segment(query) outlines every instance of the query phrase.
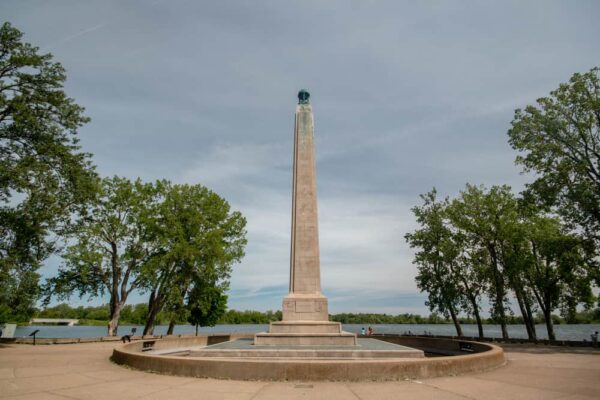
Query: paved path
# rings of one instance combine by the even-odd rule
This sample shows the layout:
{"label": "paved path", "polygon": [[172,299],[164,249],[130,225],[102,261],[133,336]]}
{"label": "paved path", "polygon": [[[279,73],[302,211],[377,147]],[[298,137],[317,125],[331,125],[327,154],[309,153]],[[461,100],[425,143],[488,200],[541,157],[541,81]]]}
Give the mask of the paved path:
{"label": "paved path", "polygon": [[350,383],[293,383],[232,381],[165,376],[130,370],[112,363],[108,359],[116,343],[90,343],[84,344],[38,346],[22,345],[0,346],[0,399],[45,399],[49,400],[68,399],[187,399],[279,399],[370,399],[487,399],[569,399],[573,400],[600,399],[600,352],[581,351],[556,348],[524,348],[516,346],[507,348],[508,365],[489,372],[456,377],[438,378],[415,381]]}

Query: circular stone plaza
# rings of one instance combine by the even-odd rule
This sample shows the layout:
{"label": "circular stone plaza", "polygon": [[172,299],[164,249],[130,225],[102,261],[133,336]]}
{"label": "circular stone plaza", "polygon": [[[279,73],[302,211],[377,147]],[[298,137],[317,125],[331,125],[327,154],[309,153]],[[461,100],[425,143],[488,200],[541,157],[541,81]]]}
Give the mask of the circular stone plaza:
{"label": "circular stone plaza", "polygon": [[329,399],[555,399],[597,399],[600,392],[600,350],[523,344],[504,345],[505,364],[489,370],[442,377],[380,381],[272,381],[262,380],[254,381],[201,378],[165,375],[126,368],[111,361],[114,349],[122,349],[124,345],[115,341],[47,345],[11,344],[0,344],[0,399],[148,399]]}

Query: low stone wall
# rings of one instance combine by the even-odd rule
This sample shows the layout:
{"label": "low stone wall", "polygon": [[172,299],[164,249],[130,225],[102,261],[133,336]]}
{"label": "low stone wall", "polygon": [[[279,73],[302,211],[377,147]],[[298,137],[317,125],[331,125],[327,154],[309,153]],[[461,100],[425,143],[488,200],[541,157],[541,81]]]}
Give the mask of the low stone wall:
{"label": "low stone wall", "polygon": [[[486,342],[504,344],[522,344],[554,346],[577,347],[586,347],[597,348],[600,346],[590,341],[552,340],[543,339],[535,340],[531,340],[523,338],[512,338],[506,339],[491,337],[485,337],[481,338],[475,337],[465,337],[434,335],[429,336],[388,334],[377,334],[370,336],[362,335],[358,335],[359,338],[368,338],[370,337],[382,340],[392,341],[387,338],[402,337],[413,337],[443,339],[449,339],[461,341]],[[101,337],[61,338],[37,338],[35,343],[40,345],[61,344],[71,344],[97,342],[121,341],[122,335],[112,337],[107,336]],[[177,334],[179,335],[137,336],[131,336],[132,341],[152,339],[190,338],[191,334]],[[0,343],[17,344],[33,344],[33,337],[16,337],[14,338],[0,338]],[[224,334],[224,336],[231,337],[236,335]],[[249,335],[253,336],[255,334],[240,334],[243,335]],[[208,335],[211,336],[220,336],[218,335]]]}
{"label": "low stone wall", "polygon": [[[534,340],[525,338],[510,338],[506,339],[495,337],[469,337],[465,336],[461,337],[454,336],[433,335],[425,337],[428,337],[461,340],[507,344],[525,344],[540,345],[555,346],[578,347],[598,347],[598,345],[589,340],[560,340],[538,339]],[[398,335],[388,335],[390,336],[396,336]],[[384,336],[389,336],[387,335],[381,335]]]}
{"label": "low stone wall", "polygon": [[[495,345],[480,343],[428,338],[410,337],[410,341],[399,342],[402,337],[397,336],[398,344],[407,345],[417,348],[437,348],[446,351],[462,351],[462,355],[426,358],[329,360],[267,359],[161,356],[143,352],[144,342],[134,342],[122,345],[114,349],[112,358],[114,362],[142,370],[172,375],[242,380],[311,381],[348,381],[416,379],[463,374],[495,368],[505,363],[503,350]],[[202,345],[210,340],[208,336],[156,340],[152,345],[154,349],[178,348]],[[220,338],[228,337],[232,340],[253,335],[213,335]],[[470,350],[463,351],[467,343]]]}
{"label": "low stone wall", "polygon": [[452,356],[471,353],[479,353],[488,351],[490,346],[489,344],[459,339],[437,338],[426,336],[409,336],[387,335],[375,335],[369,337],[404,346],[418,348],[429,354],[438,355],[443,355]]}
{"label": "low stone wall", "polygon": [[[117,342],[122,341],[122,335],[117,336],[92,337],[70,338],[36,338],[35,343],[37,345],[70,344],[100,342]],[[195,336],[185,335],[162,335],[158,336],[130,336],[132,342],[136,342],[144,340],[155,340],[157,341],[161,339],[176,340],[180,338],[184,339],[187,343]],[[230,337],[236,337],[236,335],[223,334],[225,335],[218,334],[220,335],[210,335],[198,336],[200,341],[197,345],[207,345],[206,341],[208,337],[208,344],[215,344],[224,341],[228,341]],[[0,343],[15,344],[33,344],[33,337],[16,337],[14,338],[1,338]],[[241,334],[247,336],[248,334]]]}
{"label": "low stone wall", "polygon": [[[121,336],[115,337],[107,336],[105,337],[93,337],[71,338],[36,338],[35,343],[37,345],[67,344],[85,343],[98,342],[104,342],[121,341]],[[34,342],[33,337],[18,337],[14,338],[1,338],[0,343],[21,344],[33,344]]]}

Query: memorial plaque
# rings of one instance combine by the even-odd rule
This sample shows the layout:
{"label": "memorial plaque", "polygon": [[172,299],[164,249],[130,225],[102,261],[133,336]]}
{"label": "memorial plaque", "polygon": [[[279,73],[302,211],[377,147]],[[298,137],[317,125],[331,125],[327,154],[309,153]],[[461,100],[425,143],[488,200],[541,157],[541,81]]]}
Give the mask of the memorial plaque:
{"label": "memorial plaque", "polygon": [[296,302],[295,312],[298,313],[305,313],[314,312],[315,310],[315,303],[312,301],[305,301],[303,302]]}

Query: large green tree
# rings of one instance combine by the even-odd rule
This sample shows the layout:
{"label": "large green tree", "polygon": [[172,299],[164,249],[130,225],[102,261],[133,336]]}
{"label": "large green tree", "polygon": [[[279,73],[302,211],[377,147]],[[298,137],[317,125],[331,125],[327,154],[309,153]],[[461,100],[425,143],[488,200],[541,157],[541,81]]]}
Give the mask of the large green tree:
{"label": "large green tree", "polygon": [[520,152],[516,161],[524,167],[525,171],[536,173],[536,180],[527,187],[527,195],[542,205],[555,208],[572,227],[581,229],[600,246],[600,68],[596,67],[583,74],[577,73],[572,76],[568,83],[562,84],[547,97],[539,98],[536,105],[530,105],[522,109],[517,109],[508,134],[511,146]]}
{"label": "large green tree", "polygon": [[[211,282],[224,290],[227,286],[233,264],[244,257],[246,219],[238,211],[232,211],[227,201],[208,189],[200,185],[171,185],[164,191],[164,198],[156,212],[154,230],[160,255],[142,269],[143,285],[150,292],[148,314],[143,334],[152,334],[158,313],[164,310],[172,314],[173,321],[184,312],[185,301],[191,290],[200,282]],[[172,334],[173,322],[169,329]]]}
{"label": "large green tree", "polygon": [[571,233],[567,233],[558,219],[539,215],[533,215],[527,219],[526,224],[528,245],[526,253],[528,261],[523,270],[523,276],[526,284],[530,287],[543,314],[549,339],[554,340],[555,336],[552,317],[552,312],[559,308],[568,321],[573,319],[579,305],[590,306],[593,298],[588,272],[588,268],[598,268],[597,262],[594,258],[594,249],[590,242]]}
{"label": "large green tree", "polygon": [[491,315],[500,324],[503,338],[508,338],[507,324],[508,296],[511,289],[517,301],[520,310],[526,323],[529,338],[535,338],[535,327],[533,321],[532,299],[530,293],[523,286],[519,276],[519,266],[522,261],[518,256],[524,239],[522,233],[518,201],[511,192],[509,186],[494,186],[488,190],[486,188],[467,184],[465,190],[461,192],[458,198],[453,200],[448,210],[449,218],[453,226],[462,231],[469,246],[477,253],[483,267],[484,278],[487,282],[488,294],[492,306]]}
{"label": "large green tree", "polygon": [[446,316],[450,316],[454,324],[458,336],[462,336],[462,330],[458,318],[458,314],[465,299],[459,287],[456,275],[452,273],[452,267],[459,255],[460,251],[457,247],[450,230],[444,221],[445,215],[445,210],[448,206],[448,200],[438,201],[435,188],[430,192],[421,196],[424,205],[415,207],[412,210],[420,227],[413,232],[406,234],[405,238],[411,247],[417,249],[414,261],[418,270],[416,279],[419,290],[428,292],[428,299],[427,304],[431,311],[438,311]]}
{"label": "large green tree", "polygon": [[110,313],[107,335],[112,336],[117,334],[120,315],[129,295],[135,290],[141,287],[141,269],[156,257],[158,252],[152,227],[165,182],[159,181],[155,184],[143,183],[139,180],[132,182],[124,178],[115,177],[103,179],[95,201],[80,216],[78,222],[68,233],[69,244],[63,254],[63,263],[57,276],[49,279],[46,290],[48,299],[52,296],[67,298],[76,292],[83,296],[97,297],[108,293]]}
{"label": "large green tree", "polygon": [[26,319],[33,311],[33,307],[38,295],[38,269],[43,261],[57,249],[52,237],[61,226],[67,222],[75,207],[86,200],[93,186],[94,176],[88,154],[81,152],[76,135],[78,128],[88,121],[81,108],[62,90],[66,75],[63,67],[52,59],[52,54],[38,54],[38,48],[22,41],[23,34],[7,22],[0,26],[0,320],[15,319]]}

